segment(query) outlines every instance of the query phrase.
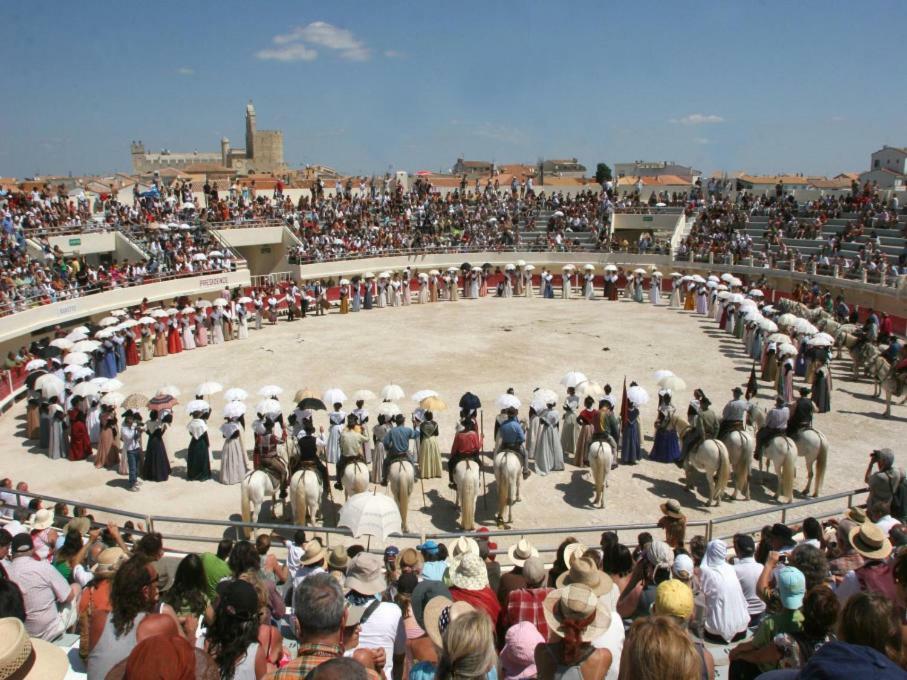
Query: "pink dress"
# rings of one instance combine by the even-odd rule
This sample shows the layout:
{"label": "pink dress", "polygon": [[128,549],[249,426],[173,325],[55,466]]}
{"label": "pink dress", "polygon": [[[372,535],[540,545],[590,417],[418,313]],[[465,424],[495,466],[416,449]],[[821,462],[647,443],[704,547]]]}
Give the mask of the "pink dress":
{"label": "pink dress", "polygon": [[196,323],[196,347],[205,347],[208,343],[208,336],[206,327],[202,319],[204,317],[200,315]]}

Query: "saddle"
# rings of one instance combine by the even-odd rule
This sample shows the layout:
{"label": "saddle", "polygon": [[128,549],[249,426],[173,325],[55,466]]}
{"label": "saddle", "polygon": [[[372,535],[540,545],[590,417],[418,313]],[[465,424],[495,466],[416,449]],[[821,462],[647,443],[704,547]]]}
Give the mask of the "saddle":
{"label": "saddle", "polygon": [[296,464],[297,471],[306,470],[315,470],[317,471],[319,467],[317,462],[312,460],[304,460]]}
{"label": "saddle", "polygon": [[368,464],[363,455],[355,455],[357,456],[345,457],[345,465],[349,465],[357,463]]}
{"label": "saddle", "polygon": [[723,434],[736,431],[744,431],[745,427],[743,421],[722,421],[722,432]]}

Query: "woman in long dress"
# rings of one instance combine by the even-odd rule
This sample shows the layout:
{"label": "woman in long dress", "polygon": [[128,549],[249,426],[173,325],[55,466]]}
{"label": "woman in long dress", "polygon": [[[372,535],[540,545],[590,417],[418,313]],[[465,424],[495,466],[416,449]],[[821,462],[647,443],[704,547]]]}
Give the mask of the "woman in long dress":
{"label": "woman in long dress", "polygon": [[632,281],[632,298],[635,302],[640,303],[644,302],[644,295],[643,293],[644,287],[642,274],[634,274]]}
{"label": "woman in long dress", "polygon": [[685,294],[686,292],[683,309],[686,311],[694,311],[695,307],[695,289],[696,285],[695,282],[690,282],[686,285]]}
{"label": "woman in long dress", "polygon": [[383,308],[387,306],[387,288],[388,286],[386,278],[382,277],[378,279],[377,286],[377,308]]}
{"label": "woman in long dress", "polygon": [[157,357],[167,356],[168,351],[168,347],[166,331],[167,327],[163,322],[159,320],[155,324],[154,328],[155,332],[154,347],[154,356]]}
{"label": "woman in long dress", "polygon": [[627,414],[627,421],[621,432],[621,464],[628,464],[635,465],[642,457],[640,429],[639,426],[639,411],[636,405],[631,402]]}
{"label": "woman in long dress", "polygon": [[377,418],[377,424],[372,431],[373,450],[372,463],[372,479],[380,480],[383,473],[383,465],[386,454],[386,451],[383,444],[383,440],[389,429],[384,415],[379,414]]}
{"label": "woman in long dress", "polygon": [[589,300],[593,299],[594,293],[594,274],[591,270],[587,270],[583,276],[584,284],[584,289],[583,294],[585,299]]}
{"label": "woman in long dress", "polygon": [[126,361],[126,366],[134,366],[140,364],[140,359],[139,352],[136,340],[136,333],[131,329],[126,329],[123,335],[125,343]]}
{"label": "woman in long dress", "polygon": [[119,451],[117,443],[118,437],[118,432],[116,415],[114,407],[104,406],[100,418],[100,433],[97,452],[94,463],[96,468],[106,468],[118,466],[119,462]]}
{"label": "woman in long dress", "polygon": [[39,428],[38,432],[39,448],[49,450],[50,437],[53,414],[49,403],[40,402],[38,411],[39,417]]}
{"label": "woman in long dress", "polygon": [[703,315],[708,315],[708,288],[704,285],[700,284],[696,292],[696,313]]}
{"label": "woman in long dress", "polygon": [[652,305],[656,305],[660,304],[661,294],[661,276],[652,275],[650,281],[649,292],[650,302]]}
{"label": "woman in long dress", "polygon": [[402,284],[396,272],[391,283],[393,293],[392,306],[397,307],[402,306],[403,302],[402,288]]}
{"label": "woman in long dress", "polygon": [[361,296],[362,288],[360,279],[357,277],[352,280],[351,291],[351,312],[359,312],[361,308]]}
{"label": "woman in long dress", "polygon": [[185,314],[181,321],[182,331],[182,341],[184,350],[192,350],[196,348],[196,344],[194,335],[195,323],[190,319],[188,314]]}
{"label": "woman in long dress", "polygon": [[423,421],[419,427],[420,438],[419,443],[419,465],[420,475],[422,479],[440,478],[442,474],[442,464],[440,448],[438,442],[438,436],[439,432],[437,423],[433,419],[432,411],[425,411]]}
{"label": "woman in long dress", "polygon": [[39,438],[40,428],[40,410],[41,403],[40,396],[40,392],[35,390],[28,390],[26,413],[26,435],[27,439],[34,440]]}
{"label": "woman in long dress", "polygon": [[613,271],[608,271],[604,277],[604,298],[610,301],[616,301],[618,298],[618,282],[619,278],[617,273]]}
{"label": "woman in long dress", "polygon": [[141,478],[148,481],[161,482],[167,481],[171,472],[171,468],[163,437],[172,417],[166,411],[162,414],[152,410],[149,416],[149,420],[146,426],[148,436]]}
{"label": "woman in long dress", "polygon": [[363,309],[368,310],[372,310],[375,292],[375,281],[373,277],[369,277],[365,279],[365,287],[363,305]]}
{"label": "woman in long dress", "polygon": [[588,447],[591,442],[594,429],[593,422],[597,415],[597,411],[595,408],[595,399],[591,396],[586,396],[583,403],[584,407],[577,417],[577,423],[579,427],[579,435],[577,439],[575,450],[574,463],[577,467],[584,467],[587,463],[586,458]]}
{"label": "woman in long dress", "polygon": [[334,411],[330,413],[329,418],[330,428],[326,446],[326,456],[328,463],[336,464],[340,457],[340,436],[343,430],[347,415],[342,409],[342,403],[333,404]]}
{"label": "woman in long dress", "polygon": [[535,447],[535,458],[536,472],[543,476],[552,471],[564,470],[564,460],[558,427],[559,423],[559,418],[554,408],[556,404],[550,403],[539,415],[540,428],[537,443]]}
{"label": "woman in long dress", "polygon": [[438,301],[438,276],[434,274],[429,274],[429,301],[433,303]]}
{"label": "woman in long dress", "polygon": [[576,449],[576,439],[579,435],[576,418],[579,410],[580,400],[576,394],[574,387],[567,387],[567,396],[563,405],[563,413],[561,425],[561,446],[564,456],[573,455]]}
{"label": "woman in long dress", "polygon": [[223,329],[224,341],[227,342],[234,340],[234,326],[233,313],[230,309],[225,307],[223,310]]}
{"label": "woman in long dress", "polygon": [[679,440],[675,427],[676,408],[671,404],[671,397],[670,393],[659,394],[660,402],[658,409],[658,414],[655,424],[655,434],[653,447],[649,459],[656,462],[672,463],[681,459],[681,452]]}
{"label": "woman in long dress", "polygon": [[570,269],[566,269],[562,271],[562,299],[570,299],[572,295],[572,279],[574,272]]}
{"label": "woman in long dress", "polygon": [[213,331],[211,340],[211,344],[216,345],[220,345],[224,344],[224,308],[218,307],[211,316],[211,326]]}
{"label": "woman in long dress", "polygon": [[672,291],[670,299],[669,307],[677,309],[682,308],[681,287],[680,278],[676,276],[672,278]]}
{"label": "woman in long dress", "polygon": [[240,483],[249,470],[249,463],[243,440],[243,429],[237,418],[228,418],[219,428],[224,439],[224,443],[221,454],[221,467],[219,480],[222,484],[231,485]]}
{"label": "woman in long dress", "polygon": [[356,407],[351,413],[356,417],[359,429],[364,436],[368,437],[368,441],[363,443],[363,453],[367,463],[371,463],[372,459],[372,439],[369,430],[369,424],[370,415],[367,409],[364,408],[364,401],[360,400],[356,402]]}
{"label": "woman in long dress", "polygon": [[155,351],[153,334],[152,332],[147,324],[143,324],[140,332],[141,338],[141,359],[143,362],[153,360]]}
{"label": "woman in long dress", "polygon": [[819,359],[819,363],[814,375],[812,386],[812,393],[811,397],[819,413],[825,413],[830,411],[831,403],[831,374],[829,368],[827,355]]}
{"label": "woman in long dress", "polygon": [[197,314],[195,322],[196,330],[196,347],[204,347],[208,345],[207,316],[203,308]]}
{"label": "woman in long dress", "polygon": [[423,275],[419,275],[419,289],[418,300],[420,304],[426,304],[430,301],[429,284],[428,276]]}
{"label": "woman in long dress", "polygon": [[459,275],[455,272],[450,272],[450,300],[455,302],[459,300]]}
{"label": "woman in long dress", "polygon": [[479,295],[479,284],[480,272],[472,271],[469,276],[470,278],[470,297],[473,299],[478,299]]}
{"label": "woman in long dress", "polygon": [[208,430],[201,413],[195,412],[187,427],[190,434],[190,441],[187,453],[187,465],[186,480],[191,481],[206,481],[212,478],[211,472]]}
{"label": "woman in long dress", "polygon": [[118,375],[118,364],[117,360],[116,347],[112,340],[108,339],[103,342],[104,357],[103,362],[104,368],[103,377],[114,378]]}
{"label": "woman in long dress", "polygon": [[70,439],[68,456],[69,460],[78,461],[87,459],[93,452],[86,422],[86,414],[81,405],[82,399],[77,397],[73,402],[73,405],[68,414],[70,422]]}
{"label": "woman in long dress", "polygon": [[87,397],[88,408],[86,418],[86,424],[88,431],[90,441],[92,446],[95,447],[99,444],[102,421],[102,408],[97,400],[97,397]]}
{"label": "woman in long dress", "polygon": [[180,323],[180,321],[175,315],[168,320],[167,349],[168,354],[176,354],[182,352],[182,345]]}
{"label": "woman in long dress", "polygon": [[349,298],[350,296],[350,288],[348,284],[343,284],[339,287],[340,305],[339,314],[348,314],[350,306]]}
{"label": "woman in long dress", "polygon": [[49,420],[48,458],[55,459],[68,458],[68,451],[69,445],[68,433],[69,425],[67,416],[62,406],[56,402],[56,397],[52,397],[48,406]]}
{"label": "woman in long dress", "polygon": [[248,338],[249,333],[248,326],[248,311],[245,304],[238,304],[236,313],[238,329],[238,339],[243,339]]}

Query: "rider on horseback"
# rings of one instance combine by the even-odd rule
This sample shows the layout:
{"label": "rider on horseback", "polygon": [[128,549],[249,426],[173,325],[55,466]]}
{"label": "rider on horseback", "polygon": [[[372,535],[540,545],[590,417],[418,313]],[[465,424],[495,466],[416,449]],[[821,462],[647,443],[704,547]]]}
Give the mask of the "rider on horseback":
{"label": "rider on horseback", "polygon": [[810,388],[802,386],[799,390],[801,396],[793,403],[786,431],[787,435],[795,439],[798,434],[801,430],[812,428],[813,415],[816,411],[816,407],[812,400],[809,398]]}
{"label": "rider on horseback", "polygon": [[779,394],[776,398],[776,403],[775,407],[769,410],[766,416],[764,426],[760,428],[756,436],[756,448],[754,456],[754,460],[760,460],[761,456],[762,450],[769,442],[773,437],[781,435],[786,435],[787,431],[790,412],[783,396]]}
{"label": "rider on horseback", "polygon": [[321,479],[323,494],[327,495],[329,486],[329,475],[327,467],[318,455],[318,441],[314,436],[314,427],[310,419],[303,419],[301,436],[297,437],[297,453],[290,462],[289,477],[291,478],[298,471],[306,467],[312,467],[317,471]]}
{"label": "rider on horseback", "polygon": [[512,451],[518,455],[522,464],[522,473],[524,479],[528,478],[530,473],[528,467],[528,455],[525,448],[525,434],[522,427],[517,419],[518,410],[512,407],[506,410],[507,419],[500,427],[498,433],[501,439],[500,451]]}
{"label": "rider on horseback", "polygon": [[347,428],[340,434],[340,455],[336,468],[336,480],[334,488],[342,490],[342,481],[344,470],[348,464],[359,461],[365,463],[364,452],[364,445],[369,439],[358,428],[358,417],[351,413],[347,418]]}
{"label": "rider on horseback", "polygon": [[732,389],[733,399],[726,404],[723,410],[719,430],[716,438],[720,440],[728,433],[734,431],[742,431],[745,426],[745,420],[747,416],[751,411],[753,407],[747,400],[742,398],[743,392],[742,388],[737,386]]}
{"label": "rider on horseback", "polygon": [[[610,445],[614,454],[618,451],[617,442],[620,438],[620,422],[613,412],[613,402],[611,396],[606,396],[599,400],[599,409],[592,421],[593,430],[591,442],[608,442]],[[612,465],[612,469],[616,466],[616,462]]]}
{"label": "rider on horseback", "polygon": [[386,487],[388,471],[391,463],[400,460],[409,460],[409,440],[417,439],[418,435],[413,429],[405,425],[405,417],[401,414],[397,414],[393,420],[394,426],[386,434],[382,442],[387,452],[383,463],[381,484]]}
{"label": "rider on horseback", "polygon": [[288,477],[286,464],[277,451],[278,444],[282,439],[283,431],[279,424],[265,414],[253,424],[253,429],[255,437],[255,447],[253,453],[253,468],[263,470],[273,477],[280,488],[280,496],[283,500],[287,495]]}
{"label": "rider on horseback", "polygon": [[690,452],[707,439],[717,438],[720,425],[717,415],[710,409],[711,403],[702,390],[697,388],[694,392],[695,399],[691,402],[689,411],[693,412],[689,430],[684,434],[681,459],[676,463],[678,467],[683,467]]}
{"label": "rider on horseback", "polygon": [[449,487],[455,490],[454,472],[457,465],[464,460],[471,460],[481,467],[480,461],[482,441],[476,430],[475,420],[465,417],[461,422],[463,429],[457,432],[452,443],[448,465]]}

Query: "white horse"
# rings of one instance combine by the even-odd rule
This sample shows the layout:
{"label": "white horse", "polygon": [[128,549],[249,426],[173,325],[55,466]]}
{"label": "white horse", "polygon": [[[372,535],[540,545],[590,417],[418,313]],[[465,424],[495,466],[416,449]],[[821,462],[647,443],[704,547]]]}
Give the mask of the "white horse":
{"label": "white horse", "polygon": [[388,477],[389,487],[399,509],[402,522],[402,529],[404,533],[409,532],[407,521],[409,499],[414,487],[415,471],[412,463],[408,460],[403,459],[392,462],[388,470]]}
{"label": "white horse", "polygon": [[721,440],[727,449],[734,478],[734,490],[732,498],[736,499],[739,492],[745,500],[750,500],[750,487],[749,480],[755,446],[755,435],[749,430],[734,430],[726,433]]}
{"label": "white horse", "polygon": [[479,464],[472,460],[467,459],[459,461],[454,469],[454,476],[457,492],[457,504],[460,510],[460,521],[463,531],[473,531],[475,527],[475,515],[476,501],[478,494],[480,471]]}
{"label": "white horse", "polygon": [[[887,362],[880,354],[873,358],[868,367],[868,372],[875,382],[874,395],[881,397],[882,392],[885,391],[886,408],[884,412],[884,416],[889,417],[891,413],[892,396],[904,391],[902,387],[899,385],[895,367]],[[907,402],[907,394],[906,392],[900,402],[901,405]]]}
{"label": "white horse", "polygon": [[346,500],[353,495],[367,491],[370,479],[368,465],[361,461],[357,460],[346,465],[342,478],[342,484]]}
{"label": "white horse", "polygon": [[696,470],[705,474],[708,485],[708,492],[707,507],[713,504],[720,505],[721,497],[727,486],[730,475],[730,464],[728,450],[720,440],[714,439],[706,439],[688,454],[684,465],[685,475],[685,482],[687,490],[692,490],[692,471]]}
{"label": "white horse", "polygon": [[[274,510],[277,502],[276,498],[279,491],[279,485],[274,485],[271,476],[262,470],[254,470],[246,474],[241,483],[241,516],[243,522],[252,522],[258,520],[261,507],[265,499],[270,497],[272,501],[272,513],[276,518],[277,514]],[[245,527],[244,531],[247,539],[252,536],[252,527]]]}
{"label": "white horse", "polygon": [[778,481],[775,493],[775,500],[784,503],[793,502],[793,487],[796,470],[796,458],[798,450],[795,442],[787,436],[780,435],[773,438],[763,449],[760,467],[760,473],[764,464],[766,468],[770,462],[774,468]]}
{"label": "white horse", "polygon": [[312,526],[316,524],[319,512],[319,507],[323,492],[321,477],[315,469],[306,468],[296,472],[290,480],[289,491],[289,496],[293,517],[294,524],[305,526]]}
{"label": "white horse", "polygon": [[604,490],[607,485],[607,477],[610,471],[613,461],[614,454],[610,443],[606,441],[594,441],[589,444],[587,456],[592,474],[593,482],[595,490],[595,496],[591,504],[600,508],[604,508]]}
{"label": "white horse", "polygon": [[512,505],[519,500],[519,491],[522,468],[522,463],[518,454],[508,450],[503,450],[495,456],[494,463],[495,476],[498,490],[498,504],[496,520],[499,527],[505,524],[503,515],[505,506],[508,512],[507,523],[512,523]]}
{"label": "white horse", "polygon": [[795,442],[799,456],[804,457],[806,464],[808,476],[806,485],[802,492],[803,495],[809,495],[811,485],[815,478],[813,497],[818,497],[823,482],[829,451],[829,445],[827,437],[817,429],[807,428],[799,431],[796,437],[791,439]]}

